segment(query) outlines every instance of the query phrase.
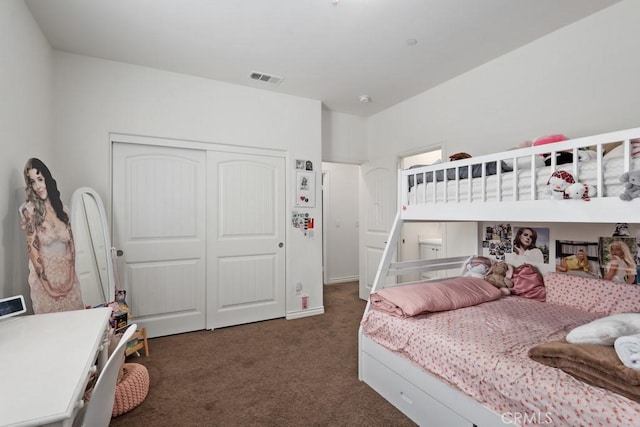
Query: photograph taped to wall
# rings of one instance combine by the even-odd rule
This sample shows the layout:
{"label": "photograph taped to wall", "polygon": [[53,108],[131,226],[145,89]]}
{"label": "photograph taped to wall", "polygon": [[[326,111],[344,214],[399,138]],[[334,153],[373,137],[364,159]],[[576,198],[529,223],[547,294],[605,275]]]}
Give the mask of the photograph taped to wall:
{"label": "photograph taped to wall", "polygon": [[296,171],[296,196],[295,205],[299,207],[315,207],[315,177],[314,172],[308,172]]}
{"label": "photograph taped to wall", "polygon": [[631,237],[601,237],[599,240],[599,258],[601,273],[604,279],[622,283],[633,284],[638,284],[638,244],[636,239]]}
{"label": "photograph taped to wall", "polygon": [[599,247],[599,242],[557,240],[555,244],[556,250],[556,272],[587,277],[591,277],[600,278]]}
{"label": "photograph taped to wall", "polygon": [[541,228],[525,226],[515,226],[509,223],[501,223],[493,224],[483,223],[483,234],[481,243],[483,255],[493,260],[500,261],[504,261],[515,266],[525,263],[549,264],[549,250],[550,234],[548,228]]}

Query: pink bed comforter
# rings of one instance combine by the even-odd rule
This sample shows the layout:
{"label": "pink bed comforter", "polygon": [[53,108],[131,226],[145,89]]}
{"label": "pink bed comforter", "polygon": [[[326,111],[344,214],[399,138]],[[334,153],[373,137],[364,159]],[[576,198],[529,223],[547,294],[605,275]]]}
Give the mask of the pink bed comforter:
{"label": "pink bed comforter", "polygon": [[535,344],[562,339],[572,328],[596,319],[599,315],[568,307],[512,296],[459,310],[427,314],[405,319],[390,315],[378,310],[370,310],[362,320],[363,332],[376,342],[398,353],[421,366],[498,413],[534,414],[544,420],[551,416],[551,425],[584,426],[640,426],[640,404],[615,393],[581,382],[560,370],[533,361],[526,354]]}

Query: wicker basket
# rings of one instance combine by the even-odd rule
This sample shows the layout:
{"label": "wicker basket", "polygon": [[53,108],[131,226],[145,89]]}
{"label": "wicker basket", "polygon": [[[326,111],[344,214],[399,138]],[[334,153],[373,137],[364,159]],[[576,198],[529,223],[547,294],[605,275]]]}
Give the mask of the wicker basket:
{"label": "wicker basket", "polygon": [[137,363],[125,363],[123,366],[123,374],[121,379],[118,383],[116,387],[115,399],[113,408],[112,417],[118,416],[130,411],[143,402],[147,395],[149,390],[149,376],[148,371],[145,366]]}

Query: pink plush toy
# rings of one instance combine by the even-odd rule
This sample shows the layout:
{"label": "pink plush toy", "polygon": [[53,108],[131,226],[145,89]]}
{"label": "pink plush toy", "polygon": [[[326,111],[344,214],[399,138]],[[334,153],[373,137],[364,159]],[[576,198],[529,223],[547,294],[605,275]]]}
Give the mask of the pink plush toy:
{"label": "pink plush toy", "polygon": [[569,198],[565,190],[571,185],[576,183],[574,178],[571,174],[563,170],[559,170],[554,172],[548,180],[547,185],[550,186],[551,194],[551,198],[560,200]]}
{"label": "pink plush toy", "polygon": [[535,139],[531,145],[536,146],[548,144],[565,141],[569,139],[565,136],[561,134],[552,134],[554,135],[549,135],[540,137]]}
{"label": "pink plush toy", "polygon": [[[532,146],[538,146],[566,141],[568,138],[561,134],[554,134],[552,135],[543,136],[538,138],[533,141]],[[573,155],[571,150],[565,150],[556,153],[556,164],[562,164],[569,163],[573,161]],[[551,153],[544,153],[540,155],[544,160],[546,166],[551,166]]]}

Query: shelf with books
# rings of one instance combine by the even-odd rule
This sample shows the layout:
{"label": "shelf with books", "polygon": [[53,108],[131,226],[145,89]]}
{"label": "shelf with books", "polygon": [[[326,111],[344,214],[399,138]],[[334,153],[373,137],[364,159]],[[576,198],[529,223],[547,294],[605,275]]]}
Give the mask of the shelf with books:
{"label": "shelf with books", "polygon": [[136,353],[138,355],[140,350],[144,350],[145,356],[149,357],[149,351],[147,337],[146,328],[141,328],[136,331],[132,336],[127,345],[125,352],[126,356]]}

